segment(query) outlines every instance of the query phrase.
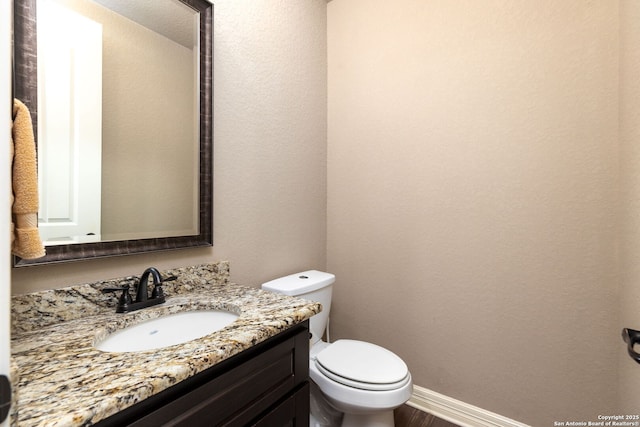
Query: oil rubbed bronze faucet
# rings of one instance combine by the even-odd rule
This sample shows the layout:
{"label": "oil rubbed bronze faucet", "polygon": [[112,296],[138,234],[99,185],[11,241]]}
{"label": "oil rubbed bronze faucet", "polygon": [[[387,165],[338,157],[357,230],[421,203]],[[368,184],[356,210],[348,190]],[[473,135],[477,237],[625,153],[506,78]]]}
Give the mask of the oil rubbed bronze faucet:
{"label": "oil rubbed bronze faucet", "polygon": [[[154,267],[150,267],[145,270],[142,275],[137,286],[136,303],[140,302],[149,301],[148,292],[148,279],[150,274],[152,275],[154,284],[154,293],[157,294],[156,288],[160,288],[160,294],[164,303],[164,295],[162,291],[161,285],[162,281],[159,271]],[[152,295],[152,299],[155,299]]]}
{"label": "oil rubbed bronze faucet", "polygon": [[[121,287],[111,288],[104,288],[101,292],[113,292],[122,291],[116,307],[116,313],[125,313],[160,304],[165,302],[165,295],[161,284],[168,281],[176,280],[177,276],[171,276],[163,280],[158,270],[153,267],[145,269],[136,286],[136,297],[135,302],[129,293],[130,285],[127,283]],[[149,275],[152,276],[154,286],[150,298],[148,294],[148,283]]]}

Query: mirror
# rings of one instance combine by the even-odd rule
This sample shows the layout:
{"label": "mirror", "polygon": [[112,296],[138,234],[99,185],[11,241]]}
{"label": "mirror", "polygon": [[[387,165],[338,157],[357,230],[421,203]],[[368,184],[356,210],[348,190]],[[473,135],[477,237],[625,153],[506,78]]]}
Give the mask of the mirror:
{"label": "mirror", "polygon": [[[183,248],[212,245],[212,6],[207,0],[14,0],[14,97],[22,100],[31,111],[37,143],[40,202],[39,225],[48,255],[35,260],[13,259],[16,267]],[[61,28],[79,28],[66,36]]]}

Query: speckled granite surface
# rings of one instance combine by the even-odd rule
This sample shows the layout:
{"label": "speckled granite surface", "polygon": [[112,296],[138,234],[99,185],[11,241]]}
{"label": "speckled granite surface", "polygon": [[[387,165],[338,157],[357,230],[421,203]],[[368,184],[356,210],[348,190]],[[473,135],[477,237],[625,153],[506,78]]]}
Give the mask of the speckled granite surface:
{"label": "speckled granite surface", "polygon": [[[116,297],[101,293],[100,289],[128,280],[127,278],[14,297],[12,311],[13,330],[12,355],[17,377],[17,404],[12,409],[12,424],[20,427],[39,426],[81,426],[90,425],[163,390],[288,328],[309,318],[321,310],[319,304],[228,282],[228,263],[218,263],[161,272],[163,276],[176,275],[178,280],[165,284],[167,303],[127,314],[115,314]],[[134,353],[107,353],[94,348],[95,340],[125,326],[174,312],[218,307],[241,315],[236,321],[220,331],[190,342],[156,350]]]}

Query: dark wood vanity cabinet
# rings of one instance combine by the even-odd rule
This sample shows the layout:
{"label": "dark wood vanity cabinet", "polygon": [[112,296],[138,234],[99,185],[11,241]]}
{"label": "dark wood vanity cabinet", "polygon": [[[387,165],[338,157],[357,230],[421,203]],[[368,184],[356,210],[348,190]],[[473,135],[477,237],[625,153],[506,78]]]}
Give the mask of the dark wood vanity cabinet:
{"label": "dark wood vanity cabinet", "polygon": [[309,423],[309,375],[308,371],[309,345],[308,321],[291,328],[176,385],[96,424],[101,427],[116,426],[154,427],[163,426],[186,426],[190,427],[207,426],[260,426],[269,427],[286,426],[307,427]]}

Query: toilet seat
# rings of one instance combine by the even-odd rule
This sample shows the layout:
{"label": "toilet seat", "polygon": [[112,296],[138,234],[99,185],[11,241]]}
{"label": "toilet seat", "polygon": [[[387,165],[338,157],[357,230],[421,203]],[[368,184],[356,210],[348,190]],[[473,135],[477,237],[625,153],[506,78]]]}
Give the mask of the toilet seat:
{"label": "toilet seat", "polygon": [[322,374],[335,381],[346,386],[365,390],[378,391],[394,390],[405,386],[411,379],[408,369],[403,360],[389,350],[371,343],[353,340],[339,340],[320,351],[315,358],[315,365]]}

